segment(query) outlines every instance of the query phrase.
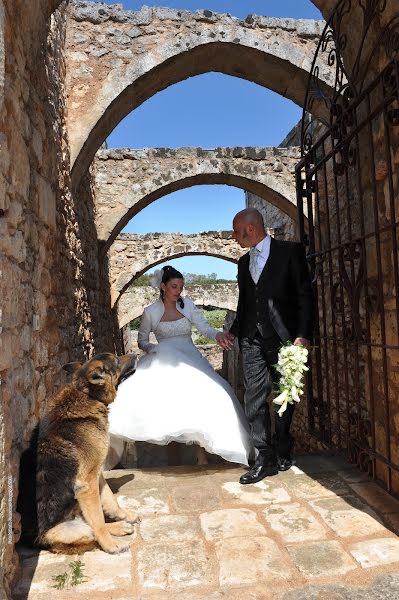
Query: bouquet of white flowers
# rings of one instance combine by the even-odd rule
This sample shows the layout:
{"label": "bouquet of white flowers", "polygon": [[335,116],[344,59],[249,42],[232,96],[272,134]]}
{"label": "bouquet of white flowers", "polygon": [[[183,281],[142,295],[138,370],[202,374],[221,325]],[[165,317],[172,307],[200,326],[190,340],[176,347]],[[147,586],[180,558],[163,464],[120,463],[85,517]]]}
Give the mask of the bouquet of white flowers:
{"label": "bouquet of white flowers", "polygon": [[276,370],[280,373],[279,388],[280,393],[272,402],[280,407],[277,411],[281,417],[287,407],[288,403],[292,404],[300,401],[300,397],[303,393],[304,382],[303,381],[303,373],[309,370],[306,364],[308,356],[308,350],[303,346],[290,343],[281,347],[278,354],[278,362],[275,366]]}

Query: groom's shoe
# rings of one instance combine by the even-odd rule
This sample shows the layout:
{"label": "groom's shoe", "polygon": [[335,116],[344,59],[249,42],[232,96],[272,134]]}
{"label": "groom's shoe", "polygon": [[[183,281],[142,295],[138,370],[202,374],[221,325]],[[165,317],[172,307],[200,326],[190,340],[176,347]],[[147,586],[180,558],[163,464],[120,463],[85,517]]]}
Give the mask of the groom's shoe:
{"label": "groom's shoe", "polygon": [[252,484],[262,480],[266,477],[278,474],[278,466],[277,464],[274,466],[269,466],[259,465],[255,466],[246,473],[240,477],[239,482],[242,484]]}
{"label": "groom's shoe", "polygon": [[272,476],[278,474],[278,465],[277,458],[276,454],[272,451],[258,456],[253,467],[246,473],[241,476],[239,480],[241,484],[250,484],[255,483],[263,479],[268,476]]}
{"label": "groom's shoe", "polygon": [[279,456],[278,461],[278,470],[281,471],[286,471],[290,469],[293,463],[293,462],[291,458],[280,458]]}

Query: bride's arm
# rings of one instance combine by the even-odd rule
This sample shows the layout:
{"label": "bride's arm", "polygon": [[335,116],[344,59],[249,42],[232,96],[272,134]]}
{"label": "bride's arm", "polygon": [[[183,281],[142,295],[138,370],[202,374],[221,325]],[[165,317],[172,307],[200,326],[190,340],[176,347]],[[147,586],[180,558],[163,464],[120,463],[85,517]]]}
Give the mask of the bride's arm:
{"label": "bride's arm", "polygon": [[140,324],[138,335],[138,347],[147,353],[149,353],[155,349],[157,345],[149,342],[149,338],[151,330],[151,319],[146,310],[144,310]]}
{"label": "bride's arm", "polygon": [[[204,336],[210,339],[216,340],[216,335],[221,331],[212,327],[208,322],[200,311],[191,300],[189,300],[190,304],[191,321]],[[187,301],[187,299],[184,300]]]}

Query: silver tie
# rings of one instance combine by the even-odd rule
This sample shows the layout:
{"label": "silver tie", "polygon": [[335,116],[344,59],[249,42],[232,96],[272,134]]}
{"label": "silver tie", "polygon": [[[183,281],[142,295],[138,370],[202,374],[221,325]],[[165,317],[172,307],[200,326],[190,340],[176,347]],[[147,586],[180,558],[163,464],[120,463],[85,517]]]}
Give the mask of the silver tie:
{"label": "silver tie", "polygon": [[260,250],[255,247],[253,247],[250,251],[250,255],[249,270],[253,280],[255,284],[257,284],[261,273],[261,269],[259,268],[258,259],[258,258],[260,254]]}

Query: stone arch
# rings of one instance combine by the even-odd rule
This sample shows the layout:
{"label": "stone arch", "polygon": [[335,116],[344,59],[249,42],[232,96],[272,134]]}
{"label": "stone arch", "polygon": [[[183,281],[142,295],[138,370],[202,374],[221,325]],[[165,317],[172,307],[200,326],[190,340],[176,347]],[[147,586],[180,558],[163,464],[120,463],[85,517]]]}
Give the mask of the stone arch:
{"label": "stone arch", "polygon": [[[249,16],[245,21],[203,10],[196,13],[159,8],[144,7],[136,14],[117,7],[100,8],[93,3],[71,6],[68,28],[67,61],[68,65],[68,123],[73,181],[76,185],[93,160],[96,151],[112,130],[126,115],[157,92],[189,77],[212,71],[239,77],[269,88],[301,105],[303,101],[312,59],[324,22]],[[327,85],[332,75],[329,67],[320,73],[321,87]],[[324,115],[324,108],[316,102],[314,110],[316,116]],[[103,34],[105,30],[112,31],[112,36]],[[153,37],[154,30],[160,33]]]}
{"label": "stone arch", "polygon": [[[199,306],[211,306],[217,308],[234,311],[236,310],[238,298],[238,287],[236,283],[228,283],[226,284],[215,284],[203,286],[197,285],[190,286],[186,288],[185,293]],[[141,316],[145,306],[156,300],[158,293],[152,287],[130,287],[121,297],[118,303],[118,319],[119,327],[122,328],[131,321]]]}
{"label": "stone arch", "polygon": [[[200,255],[211,256],[232,262],[237,262],[240,257],[246,250],[241,248],[231,237],[231,231],[215,231],[189,235],[170,233],[155,233],[142,235],[130,234],[122,234],[111,247],[109,255],[109,267],[111,286],[111,302],[114,307],[123,294],[129,287],[134,280],[150,269],[166,261],[190,255]],[[273,234],[273,230],[268,231]]]}
{"label": "stone arch", "polygon": [[276,148],[218,148],[214,150],[203,150],[199,148],[178,148],[180,149],[102,150],[97,153],[94,168],[94,179],[96,206],[96,225],[98,238],[104,245],[105,252],[128,221],[152,202],[174,191],[201,184],[228,184],[251,192],[273,204],[296,221],[297,212],[294,170],[299,157],[299,149],[295,148],[284,149]]}

